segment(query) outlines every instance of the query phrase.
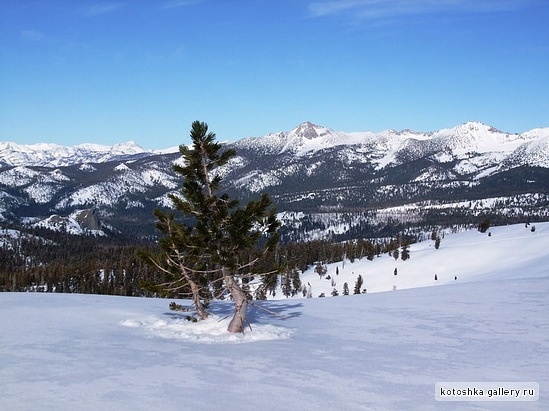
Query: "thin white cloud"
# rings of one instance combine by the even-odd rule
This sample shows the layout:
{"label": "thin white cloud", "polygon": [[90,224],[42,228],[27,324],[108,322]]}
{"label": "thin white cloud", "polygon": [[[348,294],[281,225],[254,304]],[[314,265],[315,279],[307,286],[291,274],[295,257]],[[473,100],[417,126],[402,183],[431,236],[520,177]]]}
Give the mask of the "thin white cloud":
{"label": "thin white cloud", "polygon": [[110,13],[121,8],[122,7],[126,5],[126,3],[124,2],[112,2],[110,3],[105,3],[97,4],[89,8],[86,15],[91,16],[91,17]]}
{"label": "thin white cloud", "polygon": [[184,7],[202,3],[205,1],[203,0],[172,0],[167,2],[161,7],[164,9],[170,9],[180,7]]}
{"label": "thin white cloud", "polygon": [[45,36],[41,32],[33,30],[25,30],[21,31],[21,37],[24,41],[35,42],[39,42],[43,40]]}
{"label": "thin white cloud", "polygon": [[413,16],[429,14],[464,13],[472,14],[513,10],[524,6],[530,1],[507,0],[392,0],[328,0],[324,1],[314,1],[309,4],[309,11],[313,17],[318,17],[348,14],[355,18],[367,20],[392,19],[404,16]]}

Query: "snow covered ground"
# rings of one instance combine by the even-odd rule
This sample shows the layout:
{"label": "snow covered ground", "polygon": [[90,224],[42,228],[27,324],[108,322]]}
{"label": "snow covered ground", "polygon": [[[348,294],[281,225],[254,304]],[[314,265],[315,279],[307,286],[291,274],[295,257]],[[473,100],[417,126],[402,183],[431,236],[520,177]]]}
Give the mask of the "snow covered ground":
{"label": "snow covered ground", "polygon": [[[439,232],[441,239],[439,250],[435,249],[435,241],[429,240],[410,245],[410,259],[403,261],[400,257],[395,260],[392,255],[385,254],[370,261],[365,258],[361,260],[355,260],[352,265],[348,261],[328,264],[326,274],[321,278],[312,267],[301,275],[302,284],[311,284],[313,298],[323,293],[329,298],[334,288],[342,295],[344,282],[348,284],[351,295],[358,275],[362,276],[364,282],[361,288],[366,289],[368,293],[447,284],[457,282],[469,281],[492,276],[499,279],[514,275],[527,268],[530,273],[547,273],[549,250],[549,223],[534,223],[527,226],[521,224],[491,228],[484,234],[475,229],[453,234]],[[275,294],[274,299],[285,298],[280,287]]]}
{"label": "snow covered ground", "polygon": [[[169,300],[80,295],[0,293],[0,410],[194,410],[212,409],[243,410],[544,410],[549,409],[549,251],[549,224],[537,224],[535,233],[523,226],[495,227],[490,237],[475,231],[445,236],[438,251],[426,241],[411,248],[411,260],[398,263],[398,276],[393,275],[395,260],[389,257],[345,265],[338,277],[365,269],[360,264],[370,264],[364,274],[367,294],[311,299],[281,299],[254,303],[249,316],[251,328],[245,335],[231,335],[224,332],[231,308],[229,303],[215,303],[211,319],[197,324],[184,320],[185,314],[168,311]],[[435,400],[435,383],[444,381],[469,382],[538,382],[540,400],[529,402],[444,402]],[[439,287],[427,287],[435,271],[440,275]],[[312,272],[309,280],[319,279],[313,294],[320,292],[321,280]],[[375,292],[394,285],[398,277],[397,291]],[[376,275],[389,276],[391,281],[374,280]],[[279,313],[275,317],[260,306]]]}

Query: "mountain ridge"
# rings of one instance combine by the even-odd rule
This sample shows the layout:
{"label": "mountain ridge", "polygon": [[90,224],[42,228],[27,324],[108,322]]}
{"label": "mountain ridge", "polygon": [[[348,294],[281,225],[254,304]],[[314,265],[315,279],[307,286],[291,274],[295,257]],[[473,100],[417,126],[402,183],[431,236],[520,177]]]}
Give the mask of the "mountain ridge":
{"label": "mountain ridge", "polygon": [[[224,147],[236,149],[236,156],[221,168],[224,191],[245,203],[264,191],[270,195],[277,209],[287,217],[287,227],[291,225],[297,235],[313,231],[316,236],[341,234],[339,229],[328,235],[325,231],[334,224],[325,218],[348,219],[349,235],[364,235],[381,220],[375,214],[388,216],[384,221],[394,218],[382,210],[415,204],[412,217],[407,211],[397,212],[399,218],[409,222],[472,220],[480,215],[498,214],[502,221],[535,218],[549,220],[549,128],[536,129],[520,134],[506,133],[479,122],[468,122],[453,128],[424,133],[409,130],[347,133],[305,122],[290,130],[223,143]],[[95,210],[97,218],[118,232],[154,232],[152,209],[170,207],[166,194],[177,193],[182,178],[173,172],[173,164],[182,160],[177,151],[145,151],[134,143],[111,146],[79,146],[79,150],[53,146],[47,155],[36,151],[41,146],[23,147],[21,157],[14,154],[14,145],[0,142],[0,220],[7,224],[17,224],[23,221],[42,221],[53,215],[68,217],[78,210]],[[483,201],[492,198],[500,198],[489,207],[459,208],[457,216],[452,204]],[[314,216],[326,212],[348,213],[344,217],[333,215]],[[55,161],[48,161],[55,153]]]}
{"label": "mountain ridge", "polygon": [[94,162],[105,162],[115,160],[120,157],[139,157],[157,154],[160,150],[146,150],[133,141],[121,143],[117,143],[111,146],[89,143],[84,143],[72,146],[68,146],[51,143],[21,144],[8,141],[0,142],[0,165],[7,166],[38,166],[55,167]]}
{"label": "mountain ridge", "polygon": [[[278,151],[277,155],[287,151],[302,155],[310,152],[341,145],[389,145],[402,144],[411,138],[415,142],[440,140],[445,148],[461,149],[474,148],[480,152],[489,151],[499,144],[518,144],[544,137],[549,138],[549,127],[537,128],[520,133],[511,133],[503,132],[481,122],[467,122],[451,128],[446,128],[430,132],[423,132],[407,129],[399,131],[391,129],[375,132],[370,131],[348,132],[337,131],[330,128],[305,121],[289,131],[282,131],[258,137],[246,137],[226,144],[247,147],[255,145],[268,145],[272,149],[268,152]],[[7,166],[29,165],[36,166],[66,166],[83,163],[115,161],[118,157],[132,156],[141,157],[177,152],[177,147],[162,149],[146,150],[133,141],[107,145],[84,143],[72,146],[61,145],[53,143],[20,144],[10,141],[0,141],[0,165]],[[489,145],[482,139],[490,139]]]}

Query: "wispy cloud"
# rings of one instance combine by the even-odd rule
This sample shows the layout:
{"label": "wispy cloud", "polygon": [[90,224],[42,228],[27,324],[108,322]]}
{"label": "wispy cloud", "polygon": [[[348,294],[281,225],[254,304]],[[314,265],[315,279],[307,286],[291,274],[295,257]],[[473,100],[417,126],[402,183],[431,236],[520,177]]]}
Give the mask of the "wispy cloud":
{"label": "wispy cloud", "polygon": [[33,42],[39,42],[43,40],[44,38],[44,34],[38,31],[32,30],[24,30],[22,31],[21,32],[21,37],[24,41]]}
{"label": "wispy cloud", "polygon": [[429,14],[466,13],[472,14],[513,10],[524,6],[530,1],[507,0],[385,0],[328,0],[324,1],[314,1],[309,4],[309,12],[315,17],[338,15],[349,15],[355,18],[367,20],[393,19],[406,16],[413,16]]}
{"label": "wispy cloud", "polygon": [[109,3],[103,3],[92,6],[87,10],[87,15],[91,17],[110,13],[121,8],[127,4],[124,2],[113,2]]}
{"label": "wispy cloud", "polygon": [[161,7],[164,9],[170,9],[180,7],[184,7],[193,5],[201,3],[202,3],[206,0],[170,0],[172,1],[168,1]]}

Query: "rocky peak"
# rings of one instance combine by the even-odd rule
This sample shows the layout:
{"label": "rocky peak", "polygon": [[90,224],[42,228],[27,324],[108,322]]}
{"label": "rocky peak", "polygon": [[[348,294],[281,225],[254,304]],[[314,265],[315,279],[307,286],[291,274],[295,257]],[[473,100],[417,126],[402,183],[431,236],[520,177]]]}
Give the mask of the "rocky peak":
{"label": "rocky peak", "polygon": [[74,217],[77,222],[83,229],[92,230],[100,230],[101,228],[100,222],[97,214],[94,209],[86,209],[80,211],[76,213]]}
{"label": "rocky peak", "polygon": [[299,137],[307,139],[313,139],[325,134],[321,132],[323,128],[308,121],[306,121],[298,126],[296,129],[294,129],[292,134],[294,134]]}

